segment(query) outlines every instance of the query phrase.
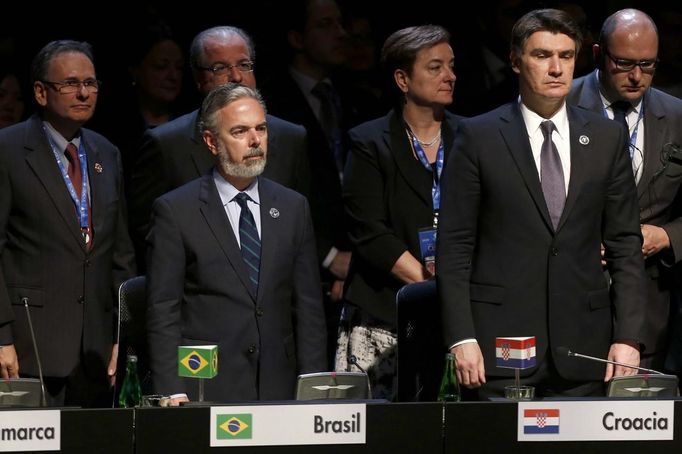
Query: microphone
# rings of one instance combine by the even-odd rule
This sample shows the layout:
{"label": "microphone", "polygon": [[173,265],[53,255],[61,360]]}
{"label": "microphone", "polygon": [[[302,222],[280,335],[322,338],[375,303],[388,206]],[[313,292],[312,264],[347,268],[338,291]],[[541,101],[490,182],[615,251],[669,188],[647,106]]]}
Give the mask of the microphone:
{"label": "microphone", "polygon": [[368,396],[369,399],[372,399],[372,395],[371,386],[369,381],[369,377],[366,371],[359,364],[356,356],[351,354],[347,358],[348,365],[349,364],[351,364],[358,368],[361,372],[367,376],[367,380]]}
{"label": "microphone", "polygon": [[664,373],[655,370],[627,364],[610,360],[595,357],[574,352],[567,348],[568,347],[560,346],[556,348],[557,353],[561,355],[566,355],[570,357],[576,357],[620,366],[643,371],[659,375],[665,375]]}
{"label": "microphone", "polygon": [[28,297],[22,297],[21,300],[25,307],[28,324],[35,355],[41,387],[42,406],[47,407],[45,389],[43,376],[41,363],[37,346],[37,342],[35,336],[31,318],[30,313],[28,302]]}

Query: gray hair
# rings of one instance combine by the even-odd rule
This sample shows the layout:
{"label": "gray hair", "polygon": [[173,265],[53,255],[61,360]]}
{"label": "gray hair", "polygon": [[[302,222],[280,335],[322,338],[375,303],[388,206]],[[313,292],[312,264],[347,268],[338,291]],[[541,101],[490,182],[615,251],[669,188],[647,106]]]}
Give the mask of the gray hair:
{"label": "gray hair", "polygon": [[250,60],[254,63],[256,58],[255,47],[252,38],[243,30],[237,27],[231,26],[218,26],[200,32],[193,40],[190,49],[190,64],[193,69],[202,66],[201,61],[204,55],[204,50],[206,42],[211,39],[224,39],[228,37],[236,35],[244,40],[247,46]]}
{"label": "gray hair", "polygon": [[219,120],[217,112],[228,105],[240,99],[247,98],[255,99],[266,110],[265,102],[258,90],[236,83],[230,83],[216,87],[210,92],[203,101],[201,110],[200,127],[201,131],[208,131],[213,135],[217,137],[219,133]]}

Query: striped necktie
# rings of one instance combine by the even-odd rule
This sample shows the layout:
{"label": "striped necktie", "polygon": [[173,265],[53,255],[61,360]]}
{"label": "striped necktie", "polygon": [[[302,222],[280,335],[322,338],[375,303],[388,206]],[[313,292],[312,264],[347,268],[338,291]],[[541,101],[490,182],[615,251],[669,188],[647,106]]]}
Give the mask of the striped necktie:
{"label": "striped necktie", "polygon": [[252,199],[245,193],[241,192],[233,198],[239,204],[241,211],[239,221],[239,230],[241,254],[246,266],[253,289],[255,294],[257,294],[259,281],[260,257],[261,253],[261,244],[254,218],[248,206],[248,201]]}
{"label": "striped necktie", "polygon": [[552,121],[543,121],[540,126],[544,137],[541,149],[541,184],[544,196],[554,229],[556,230],[565,204],[566,195],[564,175],[560,156],[551,136],[555,126]]}

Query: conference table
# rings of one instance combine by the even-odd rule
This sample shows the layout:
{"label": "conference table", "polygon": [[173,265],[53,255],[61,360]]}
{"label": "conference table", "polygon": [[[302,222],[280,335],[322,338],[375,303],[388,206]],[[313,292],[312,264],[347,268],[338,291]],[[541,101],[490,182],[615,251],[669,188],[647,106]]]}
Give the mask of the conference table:
{"label": "conference table", "polygon": [[[682,399],[603,400],[539,401],[527,402],[393,403],[373,401],[289,402],[222,405],[205,403],[173,408],[150,407],[130,409],[27,409],[5,408],[0,411],[0,452],[55,452],[55,438],[59,438],[58,453],[212,453],[216,452],[261,453],[409,453],[424,454],[472,452],[477,453],[551,452],[602,453],[619,452],[682,453]],[[38,451],[31,451],[29,436],[45,435],[51,433],[46,427],[54,420],[58,421],[51,440],[32,440],[53,444]],[[23,424],[16,421],[24,421],[26,428],[32,424],[39,429],[9,429],[10,424]]]}

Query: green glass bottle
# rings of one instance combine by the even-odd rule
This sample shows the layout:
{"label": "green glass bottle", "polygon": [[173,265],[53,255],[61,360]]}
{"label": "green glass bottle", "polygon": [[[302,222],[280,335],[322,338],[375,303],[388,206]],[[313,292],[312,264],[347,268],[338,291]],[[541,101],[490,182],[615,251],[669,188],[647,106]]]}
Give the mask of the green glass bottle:
{"label": "green glass bottle", "polygon": [[128,355],[126,362],[126,371],[124,379],[120,389],[119,398],[119,406],[123,408],[128,408],[140,406],[142,395],[141,387],[137,371],[137,363],[138,359],[136,355]]}
{"label": "green glass bottle", "polygon": [[454,355],[450,353],[447,353],[444,371],[437,400],[443,402],[458,402],[461,398],[459,385],[456,374],[456,361]]}

